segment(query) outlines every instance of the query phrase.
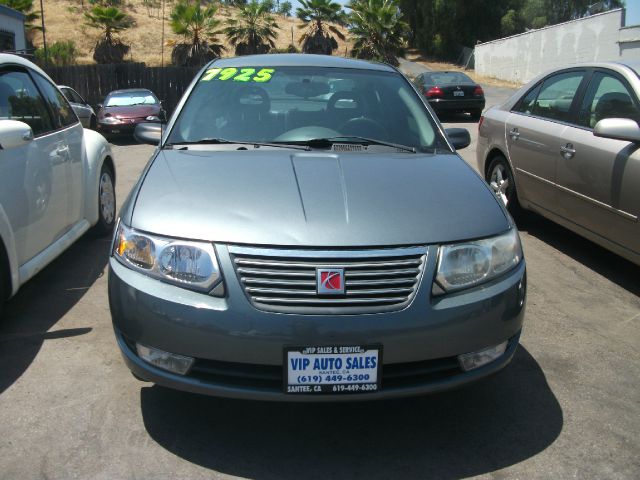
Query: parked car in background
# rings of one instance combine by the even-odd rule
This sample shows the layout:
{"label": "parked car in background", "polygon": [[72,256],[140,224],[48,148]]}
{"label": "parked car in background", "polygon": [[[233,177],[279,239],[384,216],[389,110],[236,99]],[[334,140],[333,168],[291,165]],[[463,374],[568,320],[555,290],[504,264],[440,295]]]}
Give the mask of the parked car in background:
{"label": "parked car in background", "polygon": [[549,72],[534,79],[503,105],[488,109],[480,123],[477,150],[477,164],[495,192],[516,216],[521,208],[532,210],[603,246],[635,263],[640,265],[640,62],[598,63],[578,65]]}
{"label": "parked car in background", "polygon": [[17,292],[22,285],[56,257],[91,227],[99,234],[109,234],[114,226],[115,214],[115,169],[110,146],[100,134],[83,128],[65,97],[47,75],[33,63],[14,55],[0,54],[0,311],[4,301]]}
{"label": "parked car in background", "polygon": [[143,89],[126,89],[113,91],[108,94],[103,103],[99,105],[98,118],[98,131],[106,135],[125,134],[132,134],[138,124],[144,122],[161,122],[165,120],[166,114],[160,101],[151,90]]}
{"label": "parked car in background", "polygon": [[414,82],[419,90],[425,97],[438,116],[442,114],[467,112],[471,114],[472,119],[478,121],[485,106],[484,90],[480,86],[464,73],[453,71],[438,71],[436,72],[427,72],[417,76]]}
{"label": "parked car in background", "polygon": [[454,150],[470,145],[469,132],[463,129],[444,130],[405,77],[388,65],[322,55],[283,55],[273,54],[214,60],[199,73],[164,131],[158,123],[137,126],[135,137],[157,146],[145,172],[122,208],[110,258],[109,299],[116,339],[127,364],[136,376],[168,387],[219,396],[280,401],[333,401],[416,395],[453,388],[484,377],[508,365],[516,350],[524,317],[526,273],[518,232],[510,216],[483,180]]}
{"label": "parked car in background", "polygon": [[90,128],[95,130],[97,126],[97,117],[92,107],[85,101],[83,97],[79,95],[77,91],[68,86],[58,85],[60,90],[68,100],[71,106],[85,128]]}

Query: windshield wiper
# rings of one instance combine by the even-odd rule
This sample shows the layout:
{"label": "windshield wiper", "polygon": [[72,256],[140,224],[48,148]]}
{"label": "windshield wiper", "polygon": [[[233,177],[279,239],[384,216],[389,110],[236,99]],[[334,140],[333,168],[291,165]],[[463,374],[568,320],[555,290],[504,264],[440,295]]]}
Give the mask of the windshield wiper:
{"label": "windshield wiper", "polygon": [[385,146],[412,153],[416,153],[416,148],[404,145],[392,143],[370,138],[351,135],[345,135],[343,136],[339,136],[323,138],[316,138],[308,140],[292,142],[298,145],[306,145],[313,148],[328,148],[337,143],[345,143],[363,145],[376,145]]}
{"label": "windshield wiper", "polygon": [[268,147],[285,148],[300,150],[309,151],[311,147],[287,143],[274,143],[250,141],[244,141],[232,140],[221,138],[205,138],[200,140],[192,141],[174,142],[165,144],[165,148],[172,148],[176,146],[199,145],[207,144],[212,145],[223,144],[227,144],[250,145],[256,147],[260,147],[264,146]]}

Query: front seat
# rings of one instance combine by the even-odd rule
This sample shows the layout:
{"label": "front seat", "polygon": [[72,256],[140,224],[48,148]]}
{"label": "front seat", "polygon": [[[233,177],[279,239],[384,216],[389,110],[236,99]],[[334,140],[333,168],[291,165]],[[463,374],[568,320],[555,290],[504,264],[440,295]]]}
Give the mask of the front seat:
{"label": "front seat", "polygon": [[591,122],[592,129],[600,120],[608,118],[627,118],[636,121],[640,120],[640,116],[637,108],[635,107],[631,98],[627,93],[619,92],[609,92],[601,96],[598,100],[594,109]]}

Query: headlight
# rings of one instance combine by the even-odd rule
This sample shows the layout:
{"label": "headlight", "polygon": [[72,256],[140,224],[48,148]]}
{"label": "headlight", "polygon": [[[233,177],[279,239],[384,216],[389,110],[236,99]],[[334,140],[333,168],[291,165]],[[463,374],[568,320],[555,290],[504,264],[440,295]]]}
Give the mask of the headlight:
{"label": "headlight", "polygon": [[155,115],[151,115],[146,117],[146,120],[152,122],[159,122],[161,121],[159,117],[160,116]]}
{"label": "headlight", "polygon": [[506,272],[519,264],[523,257],[520,240],[516,229],[512,228],[509,232],[496,237],[464,243],[440,246],[436,282],[446,291],[453,291],[474,286],[492,279]]}
{"label": "headlight", "polygon": [[105,117],[99,122],[106,124],[119,124],[123,122],[119,119],[115,117],[109,116],[111,117]]}
{"label": "headlight", "polygon": [[[132,269],[164,281],[186,288],[207,292],[211,292],[222,279],[213,245],[208,243],[170,239],[160,237],[140,232],[127,227],[120,223],[116,232],[113,254],[122,263]],[[223,290],[216,289],[215,296],[223,295]]]}

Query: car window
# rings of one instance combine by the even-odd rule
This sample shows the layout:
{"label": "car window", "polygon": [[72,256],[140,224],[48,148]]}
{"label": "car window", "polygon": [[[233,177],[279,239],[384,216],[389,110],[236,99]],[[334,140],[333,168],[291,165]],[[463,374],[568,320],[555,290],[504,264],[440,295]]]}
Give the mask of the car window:
{"label": "car window", "polygon": [[471,78],[464,74],[459,72],[443,72],[439,73],[425,74],[425,79],[429,84],[440,85],[446,85],[464,83],[475,83]]}
{"label": "car window", "polygon": [[129,106],[147,104],[157,104],[158,102],[157,98],[150,92],[130,92],[125,93],[110,94],[105,101],[105,106],[109,107],[124,106]]}
{"label": "car window", "polygon": [[169,143],[195,142],[209,138],[223,138],[229,140],[271,142],[306,141],[310,139],[343,136],[358,136],[407,145],[420,149],[447,148],[433,120],[419,97],[402,76],[396,73],[368,70],[298,66],[268,68],[245,68],[209,69],[202,75],[178,116],[169,138]]}
{"label": "car window", "polygon": [[534,110],[535,103],[541,88],[542,84],[540,84],[529,91],[516,105],[513,109],[513,111],[528,114],[532,114]]}
{"label": "car window", "polygon": [[592,76],[580,110],[579,123],[583,126],[591,128],[595,127],[596,123],[601,120],[607,118],[628,118],[640,123],[640,111],[633,95],[622,81],[612,75],[602,72],[597,72]]}
{"label": "car window", "polygon": [[54,130],[52,120],[45,103],[43,99],[29,75],[23,71],[4,70],[0,72],[0,119],[8,119],[21,121],[29,125],[32,129],[35,136],[41,135]]}
{"label": "car window", "polygon": [[81,104],[85,104],[85,101],[75,91],[69,88],[61,88],[61,90],[69,102],[71,102]]}
{"label": "car window", "polygon": [[53,114],[55,127],[57,128],[64,127],[75,124],[79,121],[75,113],[62,93],[54,85],[39,74],[33,71],[33,76],[46,101],[49,105],[50,109]]}
{"label": "car window", "polygon": [[575,96],[584,76],[584,72],[580,71],[574,71],[555,75],[545,80],[541,87],[538,95],[532,109],[532,114],[538,116],[553,120],[567,122],[571,120],[571,107]]}

